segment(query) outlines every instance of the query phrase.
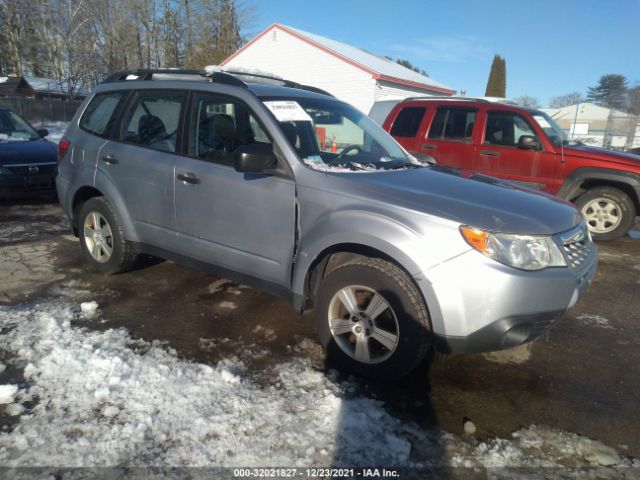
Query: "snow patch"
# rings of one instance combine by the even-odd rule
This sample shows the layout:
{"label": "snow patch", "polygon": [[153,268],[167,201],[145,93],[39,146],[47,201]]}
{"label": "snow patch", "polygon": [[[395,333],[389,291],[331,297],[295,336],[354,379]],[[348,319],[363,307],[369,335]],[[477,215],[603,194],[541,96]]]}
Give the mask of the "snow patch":
{"label": "snow patch", "polygon": [[229,280],[225,279],[220,279],[215,281],[208,286],[208,290],[210,294],[213,294],[224,290],[224,288],[227,284],[231,283]]}
{"label": "snow patch", "polygon": [[531,357],[533,342],[529,342],[522,345],[510,349],[492,352],[484,353],[483,356],[486,360],[497,363],[504,364],[522,364],[528,361]]}
{"label": "snow patch", "polygon": [[577,319],[581,320],[585,325],[595,327],[606,329],[615,329],[611,325],[609,320],[603,316],[591,314],[582,314],[578,316],[577,315]]}
{"label": "snow patch", "polygon": [[87,316],[91,316],[95,314],[98,308],[98,303],[95,301],[90,301],[86,302],[82,302],[80,305],[81,312]]}
{"label": "snow patch", "polygon": [[0,404],[11,404],[13,401],[18,391],[18,385],[0,385]]}
{"label": "snow patch", "polygon": [[231,310],[235,310],[237,307],[237,306],[234,302],[228,301],[222,301],[218,306],[223,309]]}
{"label": "snow patch", "polygon": [[[533,426],[514,433],[511,438],[494,438],[484,442],[424,428],[392,416],[381,401],[367,396],[355,382],[339,380],[339,375],[313,370],[308,359],[292,356],[291,361],[263,369],[255,379],[240,359],[232,357],[211,365],[186,361],[161,343],[132,339],[124,329],[92,331],[74,321],[76,309],[71,301],[57,300],[35,305],[0,307],[0,347],[19,365],[26,365],[23,374],[28,383],[20,392],[21,402],[36,398],[35,404],[19,418],[12,430],[0,433],[0,463],[3,467],[32,466],[63,467],[120,465],[125,466],[280,466],[284,465],[401,466],[544,467],[611,465],[612,478],[619,476],[621,467],[640,466],[639,462],[619,456],[615,450],[597,441],[544,427]],[[7,399],[12,401],[18,389],[14,385]]]}

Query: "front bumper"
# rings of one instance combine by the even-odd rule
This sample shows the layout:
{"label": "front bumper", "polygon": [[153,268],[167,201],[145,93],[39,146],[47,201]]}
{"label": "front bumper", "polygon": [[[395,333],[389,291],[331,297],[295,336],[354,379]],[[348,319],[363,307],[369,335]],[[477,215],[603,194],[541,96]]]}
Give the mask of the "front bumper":
{"label": "front bumper", "polygon": [[0,192],[5,196],[9,197],[15,195],[45,192],[49,192],[55,189],[56,164],[36,164],[38,165],[10,166],[6,167],[13,173],[0,174]]}
{"label": "front bumper", "polygon": [[550,268],[539,271],[523,271],[498,263],[473,250],[467,252],[428,271],[428,280],[419,281],[428,304],[434,331],[436,348],[447,353],[467,353],[493,351],[509,348],[534,340],[560,320],[567,310],[574,306],[587,290],[597,270],[597,249],[594,245],[577,266]]}

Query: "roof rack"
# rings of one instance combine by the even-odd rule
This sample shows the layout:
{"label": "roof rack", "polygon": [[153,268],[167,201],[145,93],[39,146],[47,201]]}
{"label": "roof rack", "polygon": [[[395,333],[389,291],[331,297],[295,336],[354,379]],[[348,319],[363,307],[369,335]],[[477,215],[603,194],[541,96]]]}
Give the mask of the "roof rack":
{"label": "roof rack", "polygon": [[332,94],[320,88],[302,84],[289,80],[278,77],[261,74],[242,71],[227,70],[223,70],[224,73],[230,74],[236,76],[242,76],[260,79],[265,80],[269,80],[276,81],[282,83],[282,86],[293,88],[296,88],[322,94],[329,96],[334,97]]}
{"label": "roof rack", "polygon": [[230,85],[246,87],[245,83],[233,76],[220,71],[216,71],[208,72],[204,70],[186,69],[145,69],[125,70],[117,72],[107,77],[102,83],[109,83],[123,81],[141,80],[146,81],[155,80],[196,80],[193,78],[184,78],[191,76],[199,77],[197,80],[210,81],[217,83],[230,84]]}
{"label": "roof rack", "polygon": [[[316,87],[301,84],[288,80],[271,76],[241,71],[228,71],[217,68],[209,70],[181,69],[145,69],[125,70],[116,72],[108,76],[102,83],[110,83],[123,81],[144,80],[142,81],[159,80],[199,80],[238,86],[247,88],[247,83],[237,77],[247,77],[259,80],[269,80],[281,83],[281,86],[295,88],[331,96],[334,96],[326,91]],[[188,78],[188,77],[198,77],[198,79]],[[257,81],[254,83],[267,83]]]}
{"label": "roof rack", "polygon": [[419,100],[434,100],[443,101],[470,102],[493,103],[500,103],[510,105],[517,105],[517,103],[511,100],[502,98],[494,97],[467,97],[445,96],[417,96],[413,97],[407,97],[401,101],[404,102]]}

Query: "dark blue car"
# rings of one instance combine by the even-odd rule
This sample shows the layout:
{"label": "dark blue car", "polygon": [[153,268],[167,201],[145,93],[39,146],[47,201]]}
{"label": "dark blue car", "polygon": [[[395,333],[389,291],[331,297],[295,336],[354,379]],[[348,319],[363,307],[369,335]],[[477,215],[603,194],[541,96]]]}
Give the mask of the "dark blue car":
{"label": "dark blue car", "polygon": [[48,134],[48,130],[35,130],[32,126],[13,111],[0,107],[0,198],[4,198],[22,194],[54,194],[55,190],[54,180],[57,168],[57,149],[56,145],[44,139]]}

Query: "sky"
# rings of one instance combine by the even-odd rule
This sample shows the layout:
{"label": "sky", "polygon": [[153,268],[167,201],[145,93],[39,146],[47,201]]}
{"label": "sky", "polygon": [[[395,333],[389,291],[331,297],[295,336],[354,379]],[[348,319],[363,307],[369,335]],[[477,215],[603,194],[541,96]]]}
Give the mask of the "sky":
{"label": "sky", "polygon": [[273,23],[280,23],[356,46],[380,55],[398,56],[427,71],[432,78],[470,96],[483,96],[493,56],[497,53],[505,57],[507,65],[507,96],[512,99],[525,95],[536,97],[543,106],[547,105],[551,97],[577,91],[586,95],[588,87],[596,85],[601,75],[612,73],[624,74],[629,80],[630,86],[640,85],[640,0],[538,0],[525,2],[517,0],[452,1],[408,0],[404,1],[326,0],[315,2],[283,0],[256,0],[251,4],[253,11],[245,33],[251,38]]}

